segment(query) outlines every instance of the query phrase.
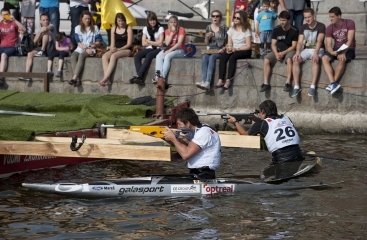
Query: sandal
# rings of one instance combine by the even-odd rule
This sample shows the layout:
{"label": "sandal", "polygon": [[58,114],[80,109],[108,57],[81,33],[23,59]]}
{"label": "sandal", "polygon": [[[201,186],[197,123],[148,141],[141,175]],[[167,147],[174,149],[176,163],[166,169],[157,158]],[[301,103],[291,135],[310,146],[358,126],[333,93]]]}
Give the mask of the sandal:
{"label": "sandal", "polygon": [[214,87],[218,87],[216,88],[221,87],[225,84],[224,83],[222,79],[219,79],[217,85]]}
{"label": "sandal", "polygon": [[231,80],[227,79],[223,87],[225,89],[229,89],[229,88],[231,85]]}

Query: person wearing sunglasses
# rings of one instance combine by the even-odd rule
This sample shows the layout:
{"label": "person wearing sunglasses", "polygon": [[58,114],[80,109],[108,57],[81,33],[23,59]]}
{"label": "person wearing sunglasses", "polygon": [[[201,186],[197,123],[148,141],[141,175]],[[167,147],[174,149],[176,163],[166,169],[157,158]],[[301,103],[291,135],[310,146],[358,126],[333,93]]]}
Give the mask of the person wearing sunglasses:
{"label": "person wearing sunglasses", "polygon": [[222,13],[218,10],[214,10],[211,14],[211,23],[206,27],[205,34],[205,43],[208,47],[208,50],[218,50],[218,53],[208,54],[204,54],[202,58],[202,73],[201,82],[197,82],[196,85],[199,88],[207,90],[210,89],[210,85],[214,74],[216,60],[220,57],[220,53],[224,52],[224,48],[227,42],[227,33],[228,29],[227,26],[221,23],[222,17]]}
{"label": "person wearing sunglasses", "polygon": [[260,134],[264,138],[268,151],[272,153],[272,164],[278,164],[286,162],[296,162],[304,160],[302,152],[299,145],[300,143],[300,138],[295,127],[289,117],[278,113],[277,106],[272,100],[264,100],[259,106],[257,117],[262,120],[255,122],[247,132],[238,121],[232,116],[228,115],[228,122],[233,124],[240,135],[256,135]]}
{"label": "person wearing sunglasses", "polygon": [[[226,47],[222,49],[224,53],[221,53],[219,65],[219,79],[216,87],[224,87],[222,88],[227,89],[232,85],[232,81],[234,77],[236,69],[238,59],[246,59],[251,58],[251,36],[252,36],[250,23],[245,12],[240,11],[235,14],[233,26],[227,31],[228,37],[228,43]],[[228,61],[228,73],[226,78],[225,79],[226,71],[227,63]],[[225,80],[224,84],[224,78]]]}

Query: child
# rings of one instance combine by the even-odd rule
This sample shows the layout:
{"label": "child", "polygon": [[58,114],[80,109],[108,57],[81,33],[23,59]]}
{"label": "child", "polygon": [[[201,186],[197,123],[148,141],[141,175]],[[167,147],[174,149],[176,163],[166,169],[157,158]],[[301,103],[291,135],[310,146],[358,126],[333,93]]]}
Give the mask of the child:
{"label": "child", "polygon": [[62,70],[63,66],[64,58],[69,56],[71,51],[72,48],[73,50],[73,45],[70,39],[71,38],[66,37],[64,32],[60,33],[56,33],[55,38],[56,42],[55,45],[57,52],[55,50],[48,58],[48,73],[51,73],[52,62],[55,57],[59,58],[58,70],[56,75],[54,76],[59,77],[62,75]]}
{"label": "child", "polygon": [[[257,34],[260,35],[260,52],[262,59],[265,55],[265,54],[271,52],[271,39],[273,27],[273,23],[274,21],[277,17],[276,13],[272,11],[269,11],[270,3],[268,0],[264,0],[262,3],[262,10],[257,16],[256,21],[257,19],[256,28]],[[266,53],[264,51],[264,46],[266,42]]]}

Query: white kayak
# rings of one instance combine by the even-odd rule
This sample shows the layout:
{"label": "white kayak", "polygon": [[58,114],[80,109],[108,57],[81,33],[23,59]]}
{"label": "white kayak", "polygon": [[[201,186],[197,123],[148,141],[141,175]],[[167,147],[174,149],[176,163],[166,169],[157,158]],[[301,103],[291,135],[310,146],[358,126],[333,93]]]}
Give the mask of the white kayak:
{"label": "white kayak", "polygon": [[108,198],[115,197],[121,197],[134,196],[138,197],[145,196],[194,196],[218,194],[231,194],[239,192],[255,192],[267,190],[292,190],[310,188],[322,188],[331,185],[320,183],[321,184],[303,186],[291,185],[277,185],[260,182],[253,182],[230,179],[199,180],[188,177],[183,177],[159,175],[155,176],[132,178],[126,178],[111,180],[105,180],[82,184],[68,183],[55,183],[51,184],[35,183],[22,183],[23,187],[42,192],[51,193],[74,197]]}

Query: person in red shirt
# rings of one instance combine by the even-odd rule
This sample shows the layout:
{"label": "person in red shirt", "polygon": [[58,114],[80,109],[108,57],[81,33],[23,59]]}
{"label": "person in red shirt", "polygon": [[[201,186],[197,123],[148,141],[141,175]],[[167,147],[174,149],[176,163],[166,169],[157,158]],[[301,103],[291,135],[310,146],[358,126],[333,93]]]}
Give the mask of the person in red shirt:
{"label": "person in red shirt", "polygon": [[[14,56],[16,51],[15,47],[18,42],[18,30],[22,31],[26,31],[25,27],[21,23],[14,19],[14,17],[10,15],[10,10],[6,8],[1,9],[0,24],[0,72],[5,72],[7,68],[7,61],[9,56]],[[4,79],[3,76],[0,80],[0,85],[4,84]]]}

